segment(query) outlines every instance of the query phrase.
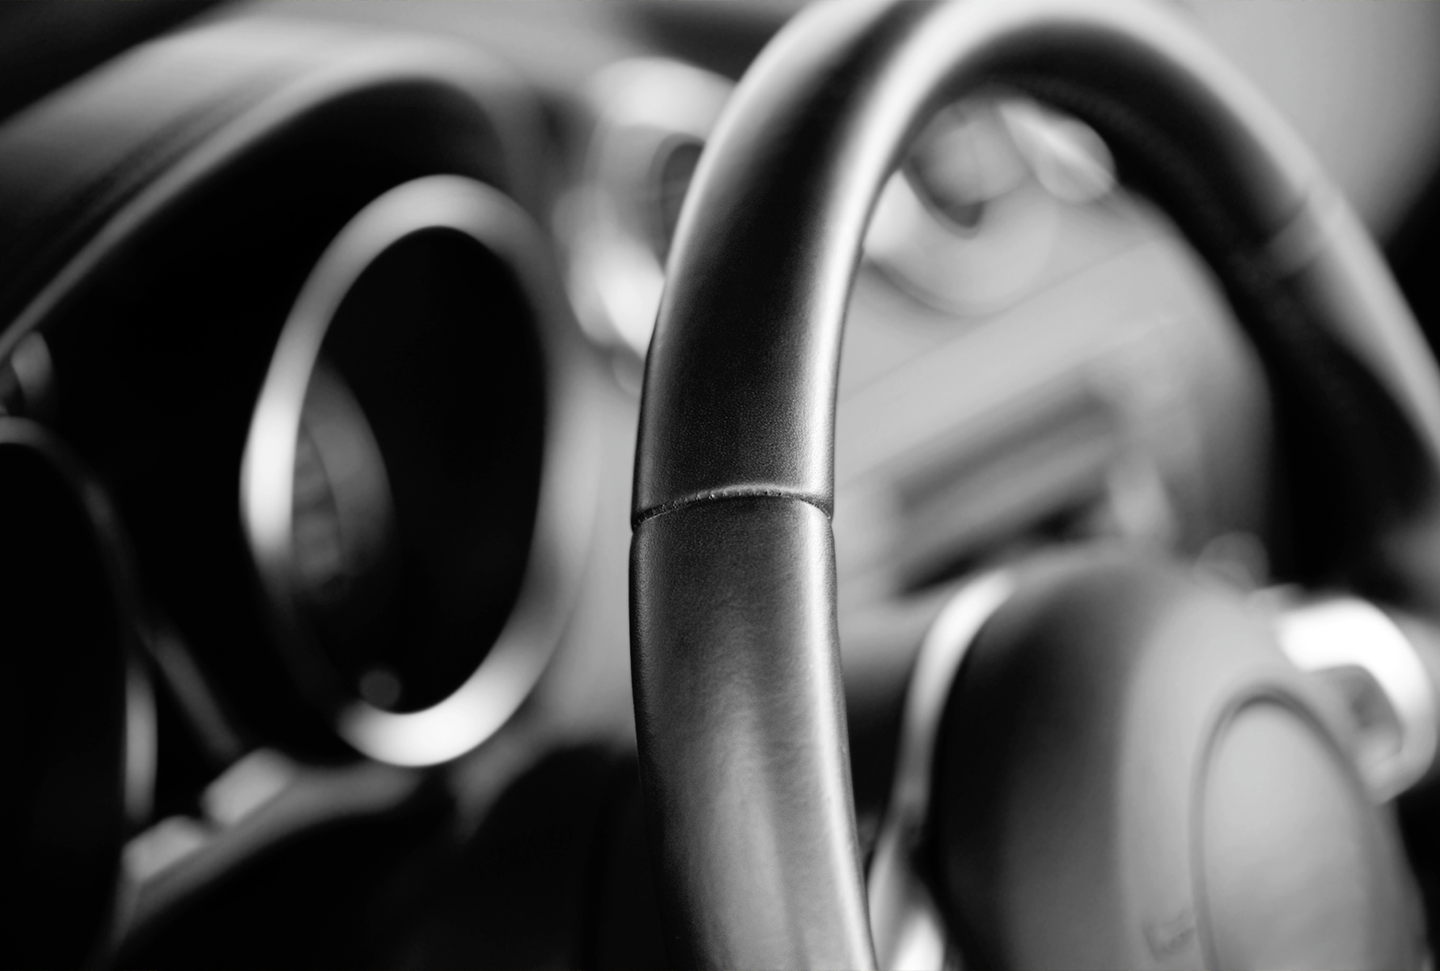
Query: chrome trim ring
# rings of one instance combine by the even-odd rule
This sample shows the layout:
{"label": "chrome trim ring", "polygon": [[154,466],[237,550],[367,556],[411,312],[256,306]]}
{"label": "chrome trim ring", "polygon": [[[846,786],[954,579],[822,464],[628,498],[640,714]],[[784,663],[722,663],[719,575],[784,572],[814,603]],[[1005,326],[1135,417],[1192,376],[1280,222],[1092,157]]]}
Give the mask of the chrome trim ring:
{"label": "chrome trim ring", "polygon": [[[587,432],[591,421],[581,404],[587,380],[573,349],[576,330],[548,252],[528,216],[501,193],[466,177],[443,175],[422,178],[396,187],[371,203],[340,231],[305,283],[281,334],[254,413],[241,471],[241,520],[290,665],[303,692],[351,747],[372,758],[395,765],[420,766],[442,763],[466,753],[494,734],[515,712],[537,682],[559,642],[573,605],[594,517],[593,471],[598,461],[598,437]],[[293,580],[292,492],[297,440],[307,387],[335,313],[363,272],[387,249],[414,233],[446,228],[468,235],[507,266],[533,313],[547,373],[545,436],[537,511],[529,558],[517,601],[499,636],[474,672],[450,695],[423,710],[400,713],[385,710],[357,696],[338,697],[313,685]]]}

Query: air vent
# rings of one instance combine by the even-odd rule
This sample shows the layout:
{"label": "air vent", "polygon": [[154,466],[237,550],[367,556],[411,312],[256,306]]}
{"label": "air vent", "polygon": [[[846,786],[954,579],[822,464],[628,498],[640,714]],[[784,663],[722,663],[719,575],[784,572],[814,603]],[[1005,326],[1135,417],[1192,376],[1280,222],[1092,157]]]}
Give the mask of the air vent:
{"label": "air vent", "polygon": [[971,439],[896,478],[894,485],[898,511],[895,572],[905,587],[919,587],[962,571],[976,556],[1028,537],[1058,539],[1100,531],[1106,502],[1108,471],[1119,464],[1124,454],[1123,434],[1113,408],[1083,386],[996,422],[984,437]]}
{"label": "air vent", "polygon": [[847,484],[837,498],[836,530],[842,582],[861,596],[918,590],[1035,545],[1102,536],[1139,536],[1163,540],[1171,524],[1170,506],[1157,470],[1141,456],[1115,404],[1090,382],[1077,379],[983,415],[942,437]]}

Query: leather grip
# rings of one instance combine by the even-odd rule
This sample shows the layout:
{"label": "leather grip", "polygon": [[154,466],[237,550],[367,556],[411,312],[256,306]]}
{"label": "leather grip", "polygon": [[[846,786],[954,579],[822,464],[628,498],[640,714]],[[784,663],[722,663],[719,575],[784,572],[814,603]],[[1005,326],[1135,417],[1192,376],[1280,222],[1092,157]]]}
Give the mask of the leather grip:
{"label": "leather grip", "polygon": [[745,498],[699,505],[641,523],[633,539],[632,588],[653,593],[633,602],[634,684],[638,707],[650,714],[639,724],[642,777],[667,876],[667,926],[688,928],[686,938],[670,942],[672,959],[719,967],[854,967],[867,962],[870,944],[854,843],[849,771],[834,607],[834,556],[829,522],[820,510],[801,502]]}
{"label": "leather grip", "polygon": [[[833,500],[833,429],[842,327],[866,226],[884,184],[933,112],[965,94],[998,89],[1024,93],[1078,115],[1108,141],[1123,180],[1159,201],[1210,264],[1266,364],[1279,396],[1335,474],[1328,520],[1311,524],[1354,539],[1334,542],[1340,558],[1433,517],[1440,424],[1440,379],[1414,322],[1368,239],[1282,119],[1170,10],[1141,2],[1078,4],[1064,0],[964,0],[943,5],[896,2],[817,5],[784,29],[743,79],[711,140],[682,210],[646,372],[633,503],[632,646],[644,781],[657,830],[660,889],[674,904],[670,926],[688,957],[707,965],[862,965],[871,961],[860,894],[848,776],[831,765],[844,743],[839,695],[833,690],[835,593],[827,522]],[[1418,597],[1428,584],[1415,571],[1423,556],[1392,566],[1397,586]]]}

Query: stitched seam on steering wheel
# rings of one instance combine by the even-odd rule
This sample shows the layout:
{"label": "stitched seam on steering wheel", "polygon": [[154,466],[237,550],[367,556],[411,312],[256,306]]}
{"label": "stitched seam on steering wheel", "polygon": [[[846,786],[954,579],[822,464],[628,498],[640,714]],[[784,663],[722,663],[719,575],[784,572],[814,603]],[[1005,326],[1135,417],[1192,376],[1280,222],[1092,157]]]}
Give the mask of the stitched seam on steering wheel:
{"label": "stitched seam on steering wheel", "polygon": [[775,489],[738,487],[731,489],[720,489],[682,497],[656,506],[632,516],[632,531],[646,521],[690,507],[737,499],[780,499],[797,501],[814,507],[823,513],[829,521],[833,512],[819,501],[803,494]]}

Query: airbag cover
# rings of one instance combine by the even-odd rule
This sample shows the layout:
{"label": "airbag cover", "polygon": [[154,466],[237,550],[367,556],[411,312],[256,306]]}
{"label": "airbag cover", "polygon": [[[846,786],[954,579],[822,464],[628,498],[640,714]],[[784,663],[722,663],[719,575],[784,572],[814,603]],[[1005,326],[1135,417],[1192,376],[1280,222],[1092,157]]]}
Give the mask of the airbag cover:
{"label": "airbag cover", "polygon": [[1236,593],[1205,585],[1176,566],[1122,551],[1087,551],[1036,566],[977,638],[951,693],[937,754],[934,829],[947,908],[967,961],[983,967],[1418,967],[1424,957],[1423,929],[1390,812],[1371,802],[1349,756],[1349,737],[1332,699],[1280,654],[1265,613]]}

